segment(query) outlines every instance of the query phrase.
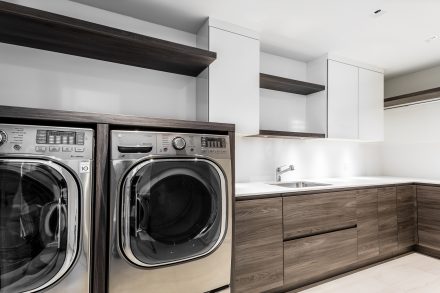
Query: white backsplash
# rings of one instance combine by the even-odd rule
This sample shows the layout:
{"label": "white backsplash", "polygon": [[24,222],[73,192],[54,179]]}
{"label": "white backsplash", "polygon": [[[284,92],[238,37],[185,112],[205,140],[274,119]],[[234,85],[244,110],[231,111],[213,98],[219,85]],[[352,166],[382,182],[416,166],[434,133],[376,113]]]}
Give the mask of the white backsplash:
{"label": "white backsplash", "polygon": [[283,175],[283,180],[292,180],[308,178],[354,176],[373,176],[381,174],[381,153],[380,143],[364,143],[352,141],[332,140],[306,140],[236,137],[236,182],[264,181],[273,181],[275,178],[275,169],[279,166],[289,164],[293,164],[296,170]]}

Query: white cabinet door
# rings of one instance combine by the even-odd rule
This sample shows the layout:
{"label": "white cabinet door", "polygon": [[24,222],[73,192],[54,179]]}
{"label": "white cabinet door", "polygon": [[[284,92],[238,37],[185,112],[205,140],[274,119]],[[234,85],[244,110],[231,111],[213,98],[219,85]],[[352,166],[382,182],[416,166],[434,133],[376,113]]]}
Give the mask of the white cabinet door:
{"label": "white cabinet door", "polygon": [[359,68],[359,137],[361,140],[376,141],[382,141],[384,138],[384,75],[381,73],[361,68]]}
{"label": "white cabinet door", "polygon": [[358,112],[359,108],[358,99],[358,67],[338,62],[332,60],[328,60],[328,138],[347,139],[359,139],[359,125]]}
{"label": "white cabinet door", "polygon": [[255,134],[259,132],[259,73],[260,51],[259,40],[255,39],[212,27],[210,27],[209,34],[209,49],[217,53],[217,59],[209,66],[209,122],[217,122],[232,123],[236,124],[236,132],[244,135]]}

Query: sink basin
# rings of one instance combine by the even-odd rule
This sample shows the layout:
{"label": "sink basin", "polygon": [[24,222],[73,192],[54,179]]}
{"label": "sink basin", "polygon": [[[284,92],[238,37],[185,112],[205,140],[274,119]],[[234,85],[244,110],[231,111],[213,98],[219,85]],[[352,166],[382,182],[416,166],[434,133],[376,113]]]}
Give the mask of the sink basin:
{"label": "sink basin", "polygon": [[313,182],[299,181],[295,181],[297,182],[289,182],[273,183],[269,185],[271,185],[289,188],[301,188],[312,187],[325,186],[329,186],[330,184],[321,183]]}

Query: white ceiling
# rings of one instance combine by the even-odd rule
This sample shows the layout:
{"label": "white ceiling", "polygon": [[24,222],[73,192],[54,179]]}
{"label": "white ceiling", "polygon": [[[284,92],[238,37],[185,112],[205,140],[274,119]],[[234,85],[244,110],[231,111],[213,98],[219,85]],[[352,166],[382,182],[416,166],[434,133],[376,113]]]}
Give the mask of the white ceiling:
{"label": "white ceiling", "polygon": [[[440,0],[434,0],[123,0],[73,0],[86,4],[185,31],[195,33],[204,21],[209,16],[254,30],[260,33],[262,50],[271,53],[303,61],[308,61],[330,52],[344,57],[384,68],[388,78],[430,67],[440,65],[440,38],[430,42],[424,41],[434,35],[440,35]],[[372,12],[378,9],[386,11],[382,16],[374,17]]]}

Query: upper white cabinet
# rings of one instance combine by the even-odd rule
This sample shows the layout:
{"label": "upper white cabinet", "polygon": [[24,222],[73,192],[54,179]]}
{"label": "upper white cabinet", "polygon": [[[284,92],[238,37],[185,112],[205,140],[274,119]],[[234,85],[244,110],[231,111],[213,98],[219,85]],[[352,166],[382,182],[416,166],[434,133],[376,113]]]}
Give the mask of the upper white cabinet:
{"label": "upper white cabinet", "polygon": [[[260,44],[256,35],[245,29],[210,19],[198,33],[198,44],[217,53],[217,60],[209,66],[207,76],[198,78],[198,104],[197,115],[199,120],[214,122],[232,123],[236,125],[236,132],[241,135],[251,135],[259,132],[259,117],[260,113],[259,90],[260,54]],[[205,95],[200,91],[208,91]]]}
{"label": "upper white cabinet", "polygon": [[358,79],[359,81],[358,67],[330,60],[328,62],[328,138],[351,139],[356,139],[359,135],[359,115],[358,111],[359,107],[358,90]]}
{"label": "upper white cabinet", "polygon": [[384,138],[384,74],[370,70],[359,68],[359,137],[361,140],[378,141],[382,141]]}
{"label": "upper white cabinet", "polygon": [[339,139],[356,139],[368,141],[381,141],[384,137],[384,76],[382,72],[368,69],[354,65],[329,59],[328,62],[328,90],[327,94],[328,100],[328,137]]}

